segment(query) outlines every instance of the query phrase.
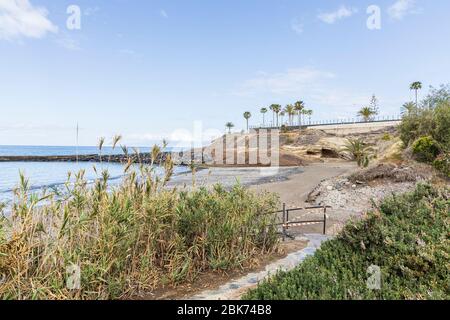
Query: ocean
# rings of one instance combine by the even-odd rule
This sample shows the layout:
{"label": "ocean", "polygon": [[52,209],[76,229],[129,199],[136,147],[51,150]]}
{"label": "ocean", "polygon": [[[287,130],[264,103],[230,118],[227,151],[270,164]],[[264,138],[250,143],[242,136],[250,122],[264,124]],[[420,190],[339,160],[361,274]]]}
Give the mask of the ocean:
{"label": "ocean", "polygon": [[[32,191],[39,191],[39,189],[62,186],[66,181],[68,176],[68,172],[76,173],[81,170],[85,170],[85,176],[88,181],[92,182],[98,177],[94,170],[94,165],[100,175],[102,170],[107,169],[110,175],[110,185],[119,184],[124,175],[122,165],[115,163],[106,164],[108,163],[82,162],[78,163],[72,162],[0,162],[0,202],[10,202],[13,198],[13,190],[18,186],[19,178],[19,173],[22,172],[29,180]],[[73,155],[77,153],[77,147],[35,146],[0,146],[0,156],[46,156]],[[95,147],[78,147],[78,154],[97,154],[99,149]],[[103,155],[123,153],[119,147],[114,150],[110,147],[104,147],[102,151]],[[181,173],[189,169],[182,167],[175,167],[174,173]],[[149,152],[151,148],[138,148],[140,152]],[[163,172],[157,168],[156,171]]]}

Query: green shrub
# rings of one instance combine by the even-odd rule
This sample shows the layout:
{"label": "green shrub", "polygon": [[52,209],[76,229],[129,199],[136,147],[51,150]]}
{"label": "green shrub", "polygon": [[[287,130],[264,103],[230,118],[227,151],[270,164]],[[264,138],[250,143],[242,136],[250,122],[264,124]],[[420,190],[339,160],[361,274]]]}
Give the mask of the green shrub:
{"label": "green shrub", "polygon": [[431,136],[425,136],[427,137],[422,137],[416,140],[413,145],[412,147],[413,153],[419,161],[428,162],[432,162],[438,156],[440,152],[438,144]]}
{"label": "green shrub", "polygon": [[449,153],[445,153],[441,155],[435,160],[434,159],[433,165],[435,169],[441,172],[449,178],[450,178],[450,155]]}
{"label": "green shrub", "polygon": [[[244,299],[291,299],[295,300],[314,299],[450,299],[450,270],[449,266],[450,240],[448,236],[450,232],[450,188],[438,190],[428,185],[419,185],[415,191],[401,196],[392,196],[384,200],[378,213],[372,213],[363,221],[349,223],[337,238],[326,242],[316,253],[290,272],[282,272],[261,284],[255,289],[247,293]],[[370,290],[366,284],[369,275],[368,268],[373,265],[379,266],[381,270],[381,290]]]}
{"label": "green shrub", "polygon": [[445,151],[450,152],[450,102],[442,102],[435,108],[435,127],[433,132],[433,136],[435,140],[439,142],[441,146]]}
{"label": "green shrub", "polygon": [[390,134],[388,133],[384,133],[383,137],[382,138],[383,141],[390,141],[392,138]]}
{"label": "green shrub", "polygon": [[425,136],[431,136],[440,145],[442,149],[449,151],[450,149],[450,85],[443,86],[439,89],[431,88],[430,93],[421,103],[420,107],[413,107],[404,113],[401,123],[399,127],[400,137],[406,147],[408,146],[419,138]]}

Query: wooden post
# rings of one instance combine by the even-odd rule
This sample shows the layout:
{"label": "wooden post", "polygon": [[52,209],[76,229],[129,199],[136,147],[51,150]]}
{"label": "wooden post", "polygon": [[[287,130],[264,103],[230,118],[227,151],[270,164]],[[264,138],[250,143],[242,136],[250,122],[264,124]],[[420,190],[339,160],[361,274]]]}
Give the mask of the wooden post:
{"label": "wooden post", "polygon": [[327,214],[327,209],[325,205],[324,208],[324,221],[323,230],[323,234],[326,235],[326,228],[327,216],[326,212]]}

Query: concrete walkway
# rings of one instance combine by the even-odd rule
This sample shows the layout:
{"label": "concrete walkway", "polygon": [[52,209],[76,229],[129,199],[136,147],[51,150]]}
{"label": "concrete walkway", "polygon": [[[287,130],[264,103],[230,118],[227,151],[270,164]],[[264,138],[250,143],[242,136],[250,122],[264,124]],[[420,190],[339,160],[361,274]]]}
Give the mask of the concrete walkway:
{"label": "concrete walkway", "polygon": [[275,274],[280,270],[284,271],[288,271],[293,269],[301,263],[309,256],[313,255],[323,242],[330,238],[327,236],[316,234],[307,234],[305,237],[298,240],[305,240],[309,241],[308,246],[301,250],[290,254],[284,258],[266,266],[265,270],[258,272],[249,274],[239,279],[231,281],[215,290],[208,290],[192,297],[191,300],[234,300],[238,299],[250,289],[256,287],[259,282]]}

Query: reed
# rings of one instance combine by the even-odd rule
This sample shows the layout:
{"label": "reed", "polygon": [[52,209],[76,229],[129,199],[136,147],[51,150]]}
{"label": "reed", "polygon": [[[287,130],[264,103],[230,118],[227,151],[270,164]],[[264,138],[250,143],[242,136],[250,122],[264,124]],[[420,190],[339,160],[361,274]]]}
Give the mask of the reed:
{"label": "reed", "polygon": [[[0,298],[5,299],[121,299],[148,292],[165,285],[193,281],[203,272],[226,270],[249,267],[257,264],[259,256],[275,251],[278,242],[273,217],[263,213],[274,210],[279,200],[272,194],[255,194],[239,185],[227,190],[218,184],[212,188],[170,189],[166,185],[173,173],[173,163],[169,156],[162,161],[161,148],[155,147],[152,153],[154,166],[133,162],[131,155],[124,165],[125,177],[120,185],[112,187],[108,183],[109,173],[104,170],[98,172],[98,177],[93,185],[89,184],[82,171],[69,175],[63,191],[44,191],[39,194],[30,192],[28,179],[21,173],[19,186],[15,192],[15,199],[9,216],[0,218]],[[79,266],[81,273],[81,288],[69,289],[67,285],[70,266]],[[155,174],[157,165],[165,171],[163,177]]]}

